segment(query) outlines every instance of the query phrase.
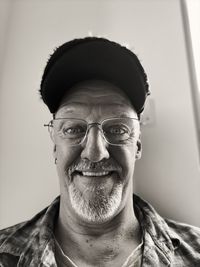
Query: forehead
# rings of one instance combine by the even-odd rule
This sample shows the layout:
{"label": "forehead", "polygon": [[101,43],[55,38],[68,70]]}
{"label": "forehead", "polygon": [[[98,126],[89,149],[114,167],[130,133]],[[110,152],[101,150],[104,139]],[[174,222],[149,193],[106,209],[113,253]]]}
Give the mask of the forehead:
{"label": "forehead", "polygon": [[91,111],[91,109],[97,108],[105,110],[110,109],[114,114],[117,109],[118,114],[120,112],[125,113],[123,112],[134,113],[135,116],[136,114],[130,101],[121,89],[110,83],[105,81],[99,80],[88,80],[90,81],[85,81],[76,85],[69,90],[63,97],[57,112],[58,113],[66,112],[67,110],[76,111],[80,110],[87,111]]}

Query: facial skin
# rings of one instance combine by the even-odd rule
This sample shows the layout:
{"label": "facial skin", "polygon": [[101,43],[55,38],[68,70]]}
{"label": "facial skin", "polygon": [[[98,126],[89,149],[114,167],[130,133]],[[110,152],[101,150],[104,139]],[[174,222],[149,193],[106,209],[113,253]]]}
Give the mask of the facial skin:
{"label": "facial skin", "polygon": [[[100,131],[97,127],[92,127],[89,131],[86,139],[83,144],[76,146],[67,146],[66,141],[61,139],[55,133],[53,129],[51,132],[51,137],[54,143],[54,156],[57,160],[57,170],[59,178],[61,195],[61,206],[72,220],[90,224],[100,224],[110,221],[125,209],[132,209],[132,197],[133,191],[132,186],[132,182],[134,170],[135,160],[140,158],[141,153],[140,130],[138,121],[135,121],[135,133],[129,143],[123,146],[114,146],[106,143]],[[128,99],[121,90],[108,82],[100,81],[87,81],[77,85],[68,92],[63,99],[55,116],[57,118],[73,118],[84,119],[89,123],[100,122],[104,119],[114,117],[126,117],[137,118],[137,115]],[[82,172],[82,174],[76,172],[77,170]]]}

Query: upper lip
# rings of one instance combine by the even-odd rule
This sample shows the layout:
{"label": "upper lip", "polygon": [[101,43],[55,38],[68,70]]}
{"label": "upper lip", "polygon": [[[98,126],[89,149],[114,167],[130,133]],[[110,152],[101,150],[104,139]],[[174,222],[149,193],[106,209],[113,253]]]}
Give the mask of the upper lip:
{"label": "upper lip", "polygon": [[87,169],[85,170],[75,170],[71,173],[77,172],[84,173],[89,173],[98,174],[107,173],[114,172],[114,170],[95,170]]}
{"label": "upper lip", "polygon": [[93,173],[94,176],[100,174],[98,175],[103,175],[104,174],[105,175],[111,172],[113,172],[113,169],[112,171],[110,170],[75,170],[72,174],[75,172],[83,173],[84,175],[84,173],[92,175]]}
{"label": "upper lip", "polygon": [[94,171],[82,171],[82,174],[85,176],[104,176],[109,174],[111,172],[107,171],[98,171],[100,172]]}
{"label": "upper lip", "polygon": [[75,172],[84,173],[88,174],[90,176],[107,175],[105,174],[112,172],[116,172],[116,170],[110,169],[102,169],[104,170],[100,169],[96,170],[90,169],[75,169],[69,173],[71,178],[73,179],[72,177]]}
{"label": "upper lip", "polygon": [[112,172],[121,173],[121,167],[117,166],[118,165],[114,166],[114,164],[97,164],[99,165],[94,167],[96,168],[93,168],[93,165],[90,164],[90,166],[85,166],[88,164],[82,164],[84,166],[81,166],[81,164],[77,164],[78,165],[72,166],[68,169],[68,174],[72,179],[72,174],[73,176],[74,172],[87,172],[96,174],[101,173],[108,172]]}

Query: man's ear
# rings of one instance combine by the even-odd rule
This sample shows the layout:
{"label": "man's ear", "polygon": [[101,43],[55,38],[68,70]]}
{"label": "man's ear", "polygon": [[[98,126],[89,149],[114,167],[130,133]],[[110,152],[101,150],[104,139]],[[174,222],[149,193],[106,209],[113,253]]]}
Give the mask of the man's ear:
{"label": "man's ear", "polygon": [[52,128],[49,132],[51,140],[52,140],[53,144],[53,155],[55,159],[57,158],[56,155],[56,147],[54,133]]}
{"label": "man's ear", "polygon": [[137,141],[137,146],[136,159],[140,159],[142,154],[142,145],[140,137],[139,138]]}
{"label": "man's ear", "polygon": [[56,145],[54,143],[53,151],[53,155],[55,160],[57,160],[56,151]]}
{"label": "man's ear", "polygon": [[49,132],[51,140],[54,142],[52,143],[55,143],[54,132],[54,131],[51,127],[49,131]]}

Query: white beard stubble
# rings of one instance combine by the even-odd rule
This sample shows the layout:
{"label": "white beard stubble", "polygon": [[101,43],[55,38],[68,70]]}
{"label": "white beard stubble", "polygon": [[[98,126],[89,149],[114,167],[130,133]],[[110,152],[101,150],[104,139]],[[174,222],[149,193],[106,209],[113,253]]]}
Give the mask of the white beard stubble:
{"label": "white beard stubble", "polygon": [[88,199],[84,198],[84,194],[78,190],[73,182],[71,182],[68,188],[69,192],[69,198],[73,209],[76,213],[79,216],[85,221],[92,223],[102,223],[107,221],[114,216],[117,211],[119,208],[122,198],[123,185],[121,181],[115,184],[110,194],[106,195],[103,188],[98,186],[95,187],[94,190],[92,199]]}

